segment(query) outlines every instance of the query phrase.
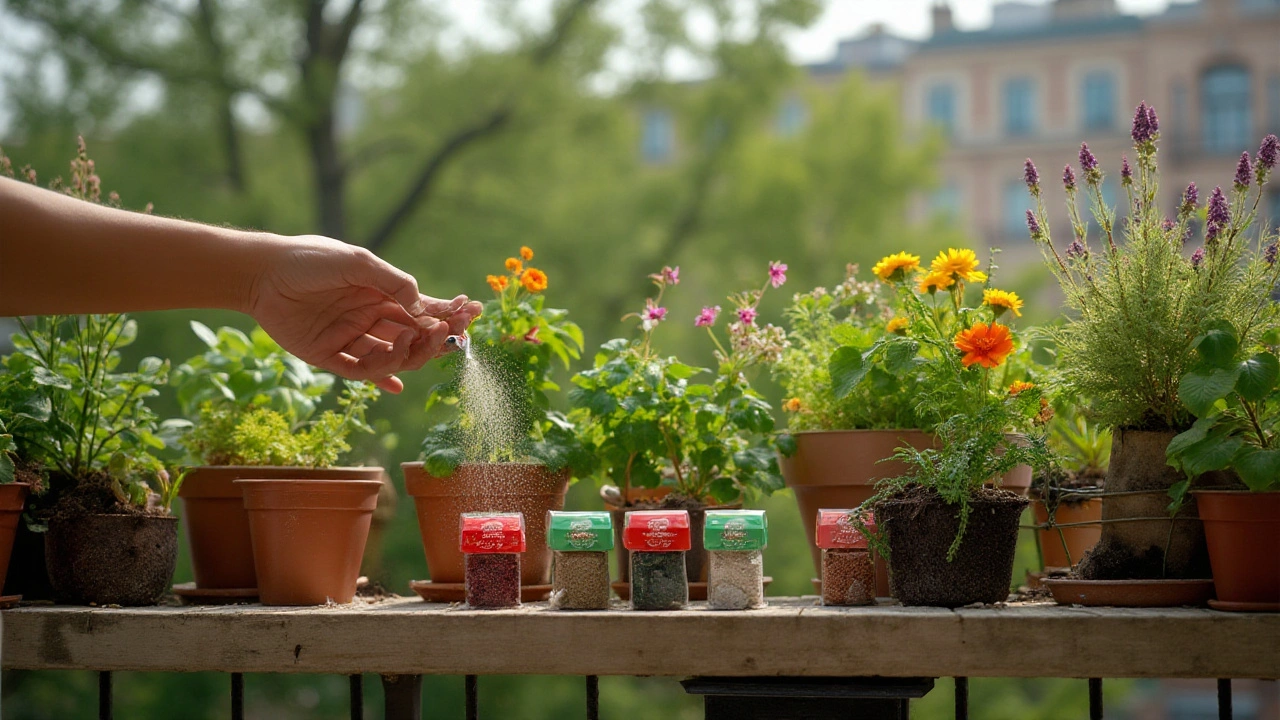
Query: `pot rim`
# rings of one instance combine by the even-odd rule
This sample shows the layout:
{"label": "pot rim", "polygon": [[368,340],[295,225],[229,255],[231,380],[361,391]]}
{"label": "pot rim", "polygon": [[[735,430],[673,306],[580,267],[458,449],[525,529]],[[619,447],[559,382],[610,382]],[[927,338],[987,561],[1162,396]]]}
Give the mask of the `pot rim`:
{"label": "pot rim", "polygon": [[236,484],[243,484],[247,487],[261,487],[266,484],[275,483],[300,484],[326,486],[333,488],[352,488],[364,486],[371,487],[379,487],[384,483],[380,480],[364,479],[301,478],[241,478],[231,481]]}
{"label": "pot rim", "polygon": [[1246,489],[1194,489],[1190,491],[1192,495],[1212,495],[1235,496],[1253,496],[1280,495],[1280,489],[1257,491]]}
{"label": "pot rim", "polygon": [[884,428],[880,429],[844,429],[783,431],[794,436],[804,436],[834,434],[871,434],[918,433],[932,435],[933,433],[917,428]]}
{"label": "pot rim", "polygon": [[[494,466],[511,467],[520,467],[541,468],[546,470],[550,474],[557,474],[568,471],[568,468],[563,468],[558,471],[553,471],[543,463],[525,462],[464,462],[457,465],[455,470],[467,467],[490,467]],[[412,468],[425,470],[425,461],[401,462],[400,467],[404,469]]]}
{"label": "pot rim", "polygon": [[205,470],[252,471],[267,468],[278,470],[310,472],[320,471],[325,472],[346,472],[355,471],[362,472],[385,469],[378,466],[335,466],[315,467],[292,465],[197,465],[188,467],[189,471]]}

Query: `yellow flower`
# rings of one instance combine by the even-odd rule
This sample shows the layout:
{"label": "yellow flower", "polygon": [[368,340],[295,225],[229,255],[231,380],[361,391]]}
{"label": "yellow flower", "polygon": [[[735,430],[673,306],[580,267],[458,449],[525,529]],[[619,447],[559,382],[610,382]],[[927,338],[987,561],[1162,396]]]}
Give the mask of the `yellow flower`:
{"label": "yellow flower", "polygon": [[900,317],[895,317],[886,324],[886,332],[905,335],[909,324],[908,319]]}
{"label": "yellow flower", "polygon": [[1015,381],[1008,387],[1008,394],[1011,396],[1015,396],[1026,390],[1036,387],[1034,383],[1023,381]]}
{"label": "yellow flower", "polygon": [[1020,310],[1024,303],[1016,293],[995,289],[988,288],[983,290],[983,302],[993,308],[996,317],[1000,316],[1005,310],[1009,310],[1017,317],[1021,317]]}
{"label": "yellow flower", "polygon": [[512,257],[505,260],[505,268],[512,273],[519,276],[523,271],[523,264],[521,260],[517,258]]}
{"label": "yellow flower", "polygon": [[904,279],[907,273],[914,271],[920,266],[920,257],[903,252],[883,257],[873,268],[873,273],[886,283]]}
{"label": "yellow flower", "polygon": [[933,293],[939,291],[944,291],[951,287],[955,282],[954,278],[949,274],[934,271],[929,273],[918,283],[918,291],[922,293]]}
{"label": "yellow flower", "polygon": [[501,293],[507,288],[509,280],[506,276],[487,275],[486,280],[490,287],[496,292]]}
{"label": "yellow flower", "polygon": [[534,255],[532,249],[526,246],[522,246],[520,250],[520,255],[523,260],[528,261],[533,259]]}
{"label": "yellow flower", "polygon": [[972,250],[949,248],[948,250],[940,252],[931,264],[931,270],[935,273],[940,273],[948,275],[955,279],[971,282],[984,282],[988,276],[977,270],[978,262],[976,255]]}
{"label": "yellow flower", "polygon": [[522,274],[521,281],[524,288],[531,293],[541,292],[547,288],[548,284],[547,275],[542,271],[534,268],[530,268]]}
{"label": "yellow flower", "polygon": [[784,411],[794,413],[799,412],[803,406],[801,402],[798,398],[792,398],[784,400],[782,407]]}

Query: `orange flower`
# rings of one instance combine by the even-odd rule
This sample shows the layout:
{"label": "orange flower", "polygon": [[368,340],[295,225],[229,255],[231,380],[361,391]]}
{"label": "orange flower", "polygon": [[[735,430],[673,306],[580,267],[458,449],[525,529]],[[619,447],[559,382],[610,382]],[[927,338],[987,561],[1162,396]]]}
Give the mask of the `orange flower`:
{"label": "orange flower", "polygon": [[524,268],[522,261],[517,258],[512,257],[506,259],[505,264],[506,269],[517,276],[522,273]]}
{"label": "orange flower", "polygon": [[1036,387],[1034,383],[1023,381],[1015,381],[1008,387],[1008,394],[1011,396],[1015,396],[1026,390]]}
{"label": "orange flower", "polygon": [[954,338],[954,346],[963,353],[962,363],[966,368],[977,363],[988,369],[998,367],[1014,349],[1014,345],[1009,327],[994,322],[989,326],[984,323],[976,323],[969,329],[960,331]]}
{"label": "orange flower", "polygon": [[547,275],[542,271],[534,268],[530,268],[522,274],[521,281],[524,288],[531,293],[541,292],[547,288],[548,284]]}
{"label": "orange flower", "polygon": [[784,411],[794,413],[799,412],[803,406],[801,402],[797,397],[784,400],[782,407]]}
{"label": "orange flower", "polygon": [[490,287],[496,292],[502,293],[507,288],[509,280],[506,276],[487,275],[486,280]]}
{"label": "orange flower", "polygon": [[522,246],[520,250],[520,255],[523,260],[528,261],[533,259],[534,255],[532,249],[526,246]]}

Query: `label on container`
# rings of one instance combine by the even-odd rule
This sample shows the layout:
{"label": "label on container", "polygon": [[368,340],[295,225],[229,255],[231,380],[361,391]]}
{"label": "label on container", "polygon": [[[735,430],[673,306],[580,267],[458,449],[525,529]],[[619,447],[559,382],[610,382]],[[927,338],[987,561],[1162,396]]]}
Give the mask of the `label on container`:
{"label": "label on container", "polygon": [[521,513],[462,513],[460,525],[460,548],[463,553],[523,553],[526,548],[524,517]]}
{"label": "label on container", "polygon": [[614,548],[614,533],[611,513],[604,511],[574,512],[563,511],[548,511],[547,542],[549,548],[556,551],[608,551]]}
{"label": "label on container", "polygon": [[764,549],[767,544],[767,522],[764,510],[706,510],[703,539],[705,549],[709,551],[747,551]]}
{"label": "label on container", "polygon": [[[816,543],[819,548],[830,549],[847,549],[868,548],[868,540],[859,529],[854,519],[855,509],[822,509],[817,512]],[[876,527],[873,514],[868,512],[863,515],[863,522],[868,530],[874,531]]]}
{"label": "label on container", "polygon": [[628,550],[646,552],[671,552],[686,551],[691,548],[691,537],[689,516],[686,510],[656,510],[654,511],[631,511],[626,513],[624,522],[623,543]]}

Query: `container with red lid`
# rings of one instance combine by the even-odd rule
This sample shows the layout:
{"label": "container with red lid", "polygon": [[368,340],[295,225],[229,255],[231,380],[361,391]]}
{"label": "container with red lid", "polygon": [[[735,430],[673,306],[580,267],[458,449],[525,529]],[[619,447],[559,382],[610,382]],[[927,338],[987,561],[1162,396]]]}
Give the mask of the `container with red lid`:
{"label": "container with red lid", "polygon": [[523,514],[518,513],[463,513],[460,519],[460,549],[465,555],[465,596],[468,606],[476,608],[501,608],[514,607],[520,605],[520,554],[526,550],[525,525]]}
{"label": "container with red lid", "polygon": [[[875,569],[867,539],[857,522],[857,511],[849,509],[822,509],[818,511],[815,542],[822,551],[821,576],[823,605],[845,606],[874,604],[875,600]],[[873,533],[876,527],[871,512],[861,515],[862,524]]]}
{"label": "container with red lid", "polygon": [[681,510],[628,511],[624,517],[623,544],[630,551],[631,571],[631,603],[634,610],[668,610],[685,608],[688,603],[688,584],[685,565],[685,552],[691,548],[690,518],[687,511]]}

